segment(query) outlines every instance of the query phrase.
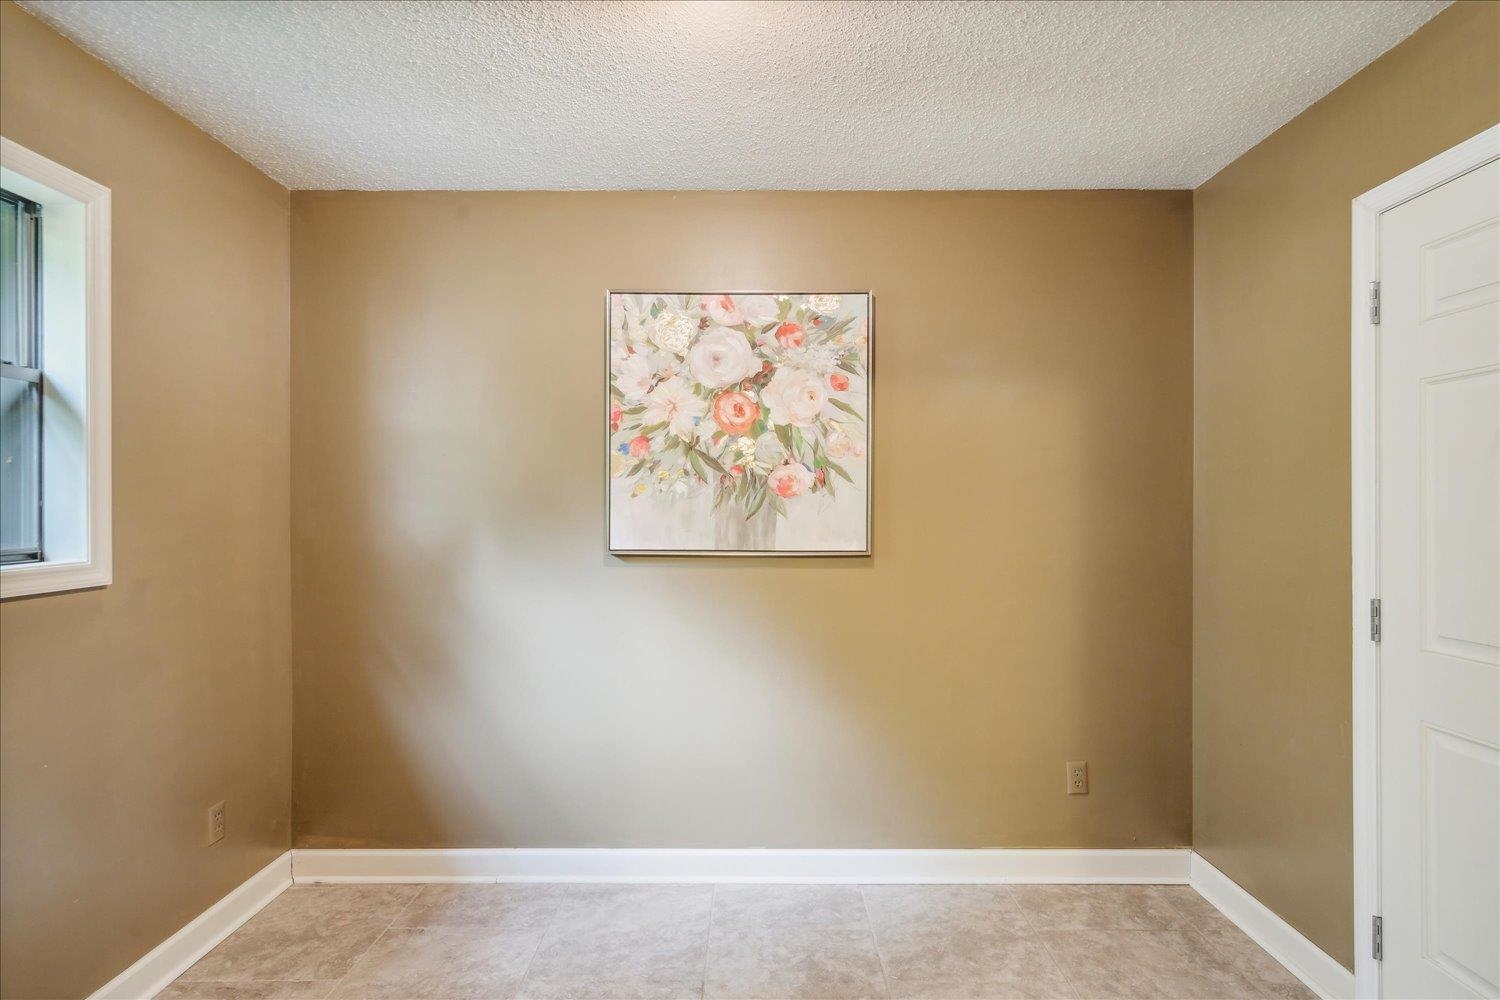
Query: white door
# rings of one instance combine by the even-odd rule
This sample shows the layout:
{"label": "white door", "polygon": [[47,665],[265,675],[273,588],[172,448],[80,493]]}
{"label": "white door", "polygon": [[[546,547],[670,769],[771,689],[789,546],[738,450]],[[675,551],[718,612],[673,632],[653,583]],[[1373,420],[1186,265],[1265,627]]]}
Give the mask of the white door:
{"label": "white door", "polygon": [[1500,166],[1493,162],[1380,215],[1380,582],[1383,618],[1380,651],[1380,907],[1383,920],[1382,989],[1388,997],[1500,997],[1500,366]]}

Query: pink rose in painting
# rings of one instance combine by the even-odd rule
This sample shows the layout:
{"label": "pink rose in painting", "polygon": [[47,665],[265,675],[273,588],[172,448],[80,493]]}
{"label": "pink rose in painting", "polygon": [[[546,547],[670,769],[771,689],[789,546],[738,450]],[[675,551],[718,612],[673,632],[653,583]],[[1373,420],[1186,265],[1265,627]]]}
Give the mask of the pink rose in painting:
{"label": "pink rose in painting", "polygon": [[739,326],[746,321],[743,312],[731,295],[722,295],[704,298],[701,303],[704,309],[715,322],[724,326]]}
{"label": "pink rose in painting", "polygon": [[776,339],[784,348],[794,348],[801,347],[805,341],[805,334],[803,329],[799,324],[787,322],[780,325],[775,332]]}
{"label": "pink rose in painting", "polygon": [[800,495],[808,489],[814,481],[814,477],[805,466],[799,463],[788,463],[777,468],[767,475],[767,484],[769,489],[783,499],[790,499]]}
{"label": "pink rose in painting", "polygon": [[650,441],[646,436],[640,435],[631,440],[629,444],[629,449],[631,457],[638,459],[646,458],[650,453]]}
{"label": "pink rose in painting", "polygon": [[612,403],[610,411],[610,427],[611,431],[617,431],[623,418],[623,411],[621,406],[617,403]]}
{"label": "pink rose in painting", "polygon": [[744,466],[736,464],[731,466],[728,471],[731,476],[737,477],[744,474]]}
{"label": "pink rose in painting", "polygon": [[829,375],[829,384],[832,389],[840,392],[848,390],[850,382],[848,376],[842,373],[834,372]]}
{"label": "pink rose in painting", "polygon": [[719,394],[714,398],[712,408],[713,419],[726,434],[745,435],[760,417],[760,406],[744,393],[732,391]]}

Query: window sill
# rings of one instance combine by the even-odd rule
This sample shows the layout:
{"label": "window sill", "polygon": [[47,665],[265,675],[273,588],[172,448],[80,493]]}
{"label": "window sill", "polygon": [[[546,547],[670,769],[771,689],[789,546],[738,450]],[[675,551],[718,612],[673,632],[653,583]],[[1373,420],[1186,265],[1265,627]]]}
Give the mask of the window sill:
{"label": "window sill", "polygon": [[91,562],[41,562],[39,563],[15,564],[0,567],[0,599],[55,593],[108,586],[113,580],[109,567]]}

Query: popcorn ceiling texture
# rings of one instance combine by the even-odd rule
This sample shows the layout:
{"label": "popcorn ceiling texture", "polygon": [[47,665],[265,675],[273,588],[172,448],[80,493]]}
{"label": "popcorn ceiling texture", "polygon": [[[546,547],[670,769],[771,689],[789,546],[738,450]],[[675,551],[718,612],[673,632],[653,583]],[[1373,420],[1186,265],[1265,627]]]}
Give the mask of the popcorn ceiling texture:
{"label": "popcorn ceiling texture", "polygon": [[902,0],[879,3],[720,0],[716,2],[283,2],[30,0],[22,5],[282,183],[294,189],[845,189],[1180,188],[1196,186],[1434,16],[1447,2],[950,3]]}

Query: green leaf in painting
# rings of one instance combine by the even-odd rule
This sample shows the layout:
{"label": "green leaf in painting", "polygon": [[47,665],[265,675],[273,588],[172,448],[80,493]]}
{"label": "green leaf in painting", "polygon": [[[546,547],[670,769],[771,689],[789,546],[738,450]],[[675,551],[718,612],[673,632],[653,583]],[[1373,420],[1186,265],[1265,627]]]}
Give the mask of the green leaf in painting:
{"label": "green leaf in painting", "polygon": [[706,482],[710,479],[703,465],[696,450],[688,449],[687,452],[688,459],[695,472]]}
{"label": "green leaf in painting", "polygon": [[830,398],[829,401],[834,407],[862,421],[864,419],[862,415],[850,405],[841,400],[834,398]]}
{"label": "green leaf in painting", "polygon": [[700,451],[695,453],[700,456],[703,462],[720,474],[725,474],[726,470],[720,463],[711,456],[705,452]]}
{"label": "green leaf in painting", "polygon": [[784,502],[779,496],[771,496],[770,499],[774,510],[777,516],[782,517],[788,516],[788,512]]}
{"label": "green leaf in painting", "polygon": [[843,467],[828,459],[827,467],[850,483],[854,482],[851,476]]}
{"label": "green leaf in painting", "polygon": [[766,490],[762,487],[754,496],[747,507],[745,518],[748,521],[761,509],[768,495]]}
{"label": "green leaf in painting", "polygon": [[794,453],[790,425],[775,425],[775,433],[777,437],[790,457],[794,457]]}

